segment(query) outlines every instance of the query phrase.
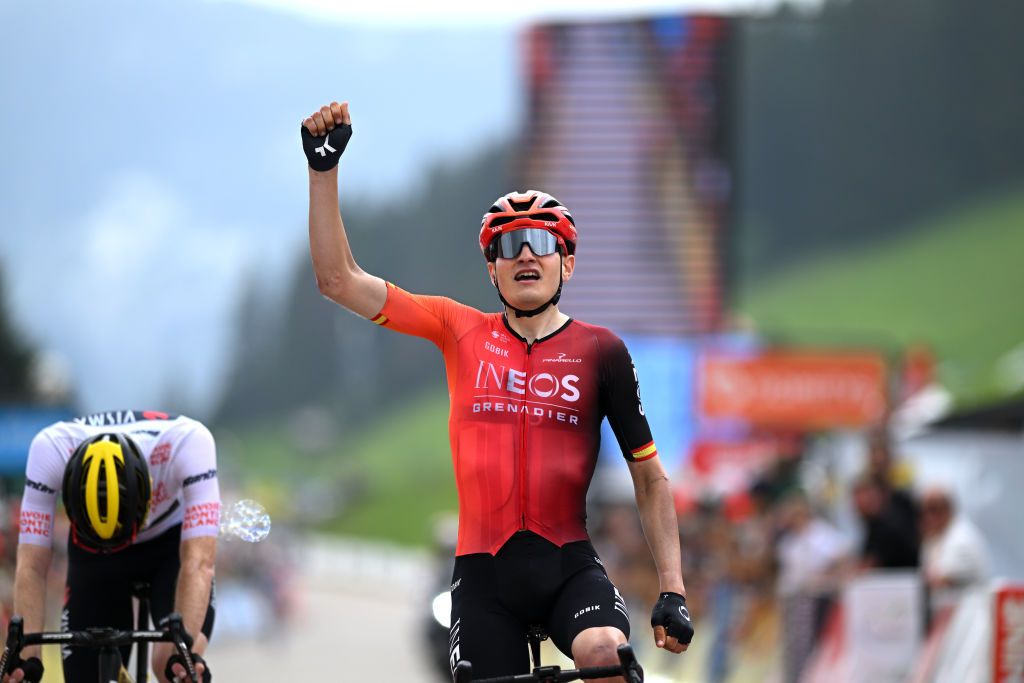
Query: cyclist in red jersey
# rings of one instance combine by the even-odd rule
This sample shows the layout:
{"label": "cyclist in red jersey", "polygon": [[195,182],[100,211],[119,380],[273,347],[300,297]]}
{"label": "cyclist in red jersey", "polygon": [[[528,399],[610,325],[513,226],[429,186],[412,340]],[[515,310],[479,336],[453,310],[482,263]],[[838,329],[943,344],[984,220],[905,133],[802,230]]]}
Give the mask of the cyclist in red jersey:
{"label": "cyclist in red jersey", "polygon": [[505,310],[501,313],[486,314],[447,298],[412,294],[361,269],[352,255],[339,210],[337,163],[352,133],[348,103],[332,102],[304,120],[300,130],[310,170],[309,240],[314,270],[321,293],[340,305],[384,327],[431,340],[444,355],[450,399],[450,442],[459,498],[459,533],[452,589],[451,665],[469,659],[477,675],[493,676],[528,671],[525,632],[533,623],[543,625],[557,646],[581,668],[617,664],[616,647],[628,640],[629,624],[624,603],[593,550],[585,526],[585,497],[596,465],[602,420],[607,417],[630,469],[644,530],[658,569],[661,594],[651,619],[656,646],[678,653],[688,648],[694,630],[685,604],[677,521],[670,488],[640,402],[636,374],[624,343],[609,330],[571,319],[557,308],[562,286],[573,274],[577,233],[571,213],[554,198],[541,192],[510,193],[498,199],[484,215],[479,238],[489,274]]}

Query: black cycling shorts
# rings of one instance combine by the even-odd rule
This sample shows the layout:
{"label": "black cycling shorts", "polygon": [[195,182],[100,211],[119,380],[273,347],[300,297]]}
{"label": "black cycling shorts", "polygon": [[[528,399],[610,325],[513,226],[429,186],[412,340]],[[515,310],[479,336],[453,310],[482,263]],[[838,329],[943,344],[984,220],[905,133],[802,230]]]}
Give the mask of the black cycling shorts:
{"label": "black cycling shorts", "polygon": [[629,636],[629,623],[624,601],[609,578],[589,541],[572,542],[559,547],[530,531],[522,531],[515,534],[494,556],[484,553],[463,555],[456,558],[453,575],[450,641],[450,662],[453,668],[458,661],[467,660],[472,664],[474,678],[528,673],[531,666],[526,633],[533,624],[541,626],[561,652],[571,658],[571,645],[576,636],[587,628],[612,626]]}
{"label": "black cycling shorts", "polygon": [[[177,525],[151,540],[133,545],[112,554],[94,554],[77,547],[69,539],[67,580],[61,626],[64,631],[95,627],[105,627],[128,630],[133,627],[134,617],[132,601],[133,583],[144,580],[149,584],[151,623],[156,624],[173,610],[180,563],[180,544],[181,526]],[[75,647],[63,649],[63,666],[66,683],[95,683],[98,669],[98,654],[95,649]],[[214,596],[211,588],[210,602],[201,632],[209,639],[214,623]],[[121,652],[122,660],[127,665],[130,647],[122,647]]]}

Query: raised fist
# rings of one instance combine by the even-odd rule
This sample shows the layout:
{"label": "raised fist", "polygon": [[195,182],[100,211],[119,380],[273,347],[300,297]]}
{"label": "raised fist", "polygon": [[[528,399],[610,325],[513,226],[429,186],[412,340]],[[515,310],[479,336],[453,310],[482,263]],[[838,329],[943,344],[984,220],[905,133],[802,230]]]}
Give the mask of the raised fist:
{"label": "raised fist", "polygon": [[304,152],[312,170],[323,172],[336,167],[352,135],[352,127],[347,102],[340,103],[333,102],[329,105],[326,105],[303,121],[300,130]]}

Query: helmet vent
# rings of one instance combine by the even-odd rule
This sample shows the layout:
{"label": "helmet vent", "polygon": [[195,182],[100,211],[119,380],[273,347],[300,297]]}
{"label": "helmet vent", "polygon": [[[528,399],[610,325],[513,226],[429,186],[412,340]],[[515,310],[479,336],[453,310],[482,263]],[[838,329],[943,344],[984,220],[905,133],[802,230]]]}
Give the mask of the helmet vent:
{"label": "helmet vent", "polygon": [[545,212],[539,213],[533,213],[529,215],[529,218],[533,220],[544,221],[557,221],[559,217],[554,214]]}
{"label": "helmet vent", "polygon": [[534,197],[529,197],[523,201],[516,201],[509,198],[509,203],[514,211],[527,211],[533,206],[535,199]]}
{"label": "helmet vent", "polygon": [[490,227],[497,227],[508,223],[516,219],[516,216],[499,216],[493,219],[490,223]]}

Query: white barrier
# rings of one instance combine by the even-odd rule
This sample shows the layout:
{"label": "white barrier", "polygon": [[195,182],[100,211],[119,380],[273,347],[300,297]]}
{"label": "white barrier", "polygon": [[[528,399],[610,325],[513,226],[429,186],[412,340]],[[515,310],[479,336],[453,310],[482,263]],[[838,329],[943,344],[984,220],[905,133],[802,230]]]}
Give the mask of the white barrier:
{"label": "white barrier", "polygon": [[302,575],[305,580],[315,584],[320,583],[339,590],[350,590],[361,593],[374,591],[402,597],[419,596],[429,584],[434,572],[434,561],[428,552],[386,543],[312,535],[307,535],[302,546]]}
{"label": "white barrier", "polygon": [[918,573],[910,571],[876,571],[853,580],[844,589],[842,595],[848,669],[856,681],[870,681],[874,683],[902,683],[913,667],[924,637],[924,607],[922,582]]}
{"label": "white barrier", "polygon": [[873,572],[853,579],[842,591],[840,626],[826,632],[801,680],[805,683],[1024,683],[1024,583],[995,582],[963,593],[953,609],[936,619],[926,645],[924,641],[924,606],[921,579],[915,572]]}

